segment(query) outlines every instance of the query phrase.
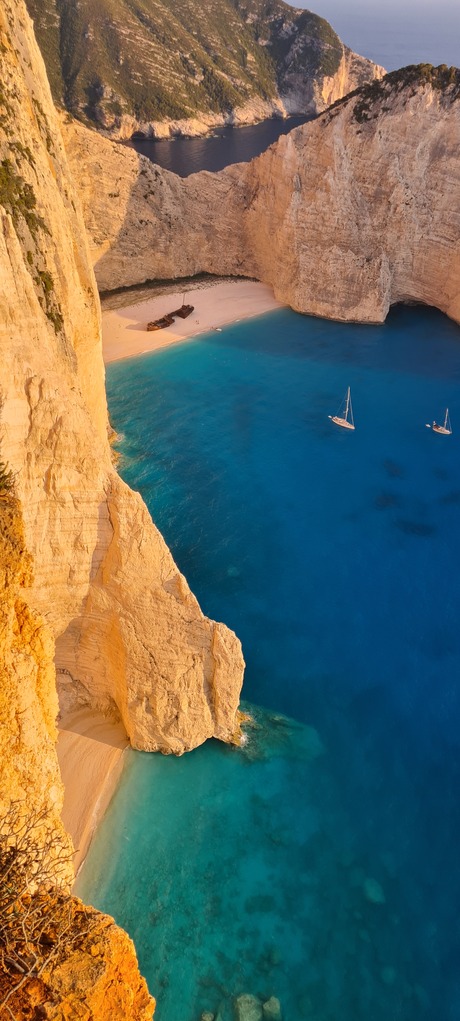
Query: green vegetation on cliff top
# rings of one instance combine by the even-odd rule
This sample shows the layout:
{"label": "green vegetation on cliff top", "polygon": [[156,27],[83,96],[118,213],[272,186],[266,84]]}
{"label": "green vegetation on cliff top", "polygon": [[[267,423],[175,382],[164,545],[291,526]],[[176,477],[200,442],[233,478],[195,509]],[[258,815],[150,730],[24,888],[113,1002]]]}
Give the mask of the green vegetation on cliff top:
{"label": "green vegetation on cliff top", "polygon": [[334,103],[323,114],[325,124],[345,105],[353,102],[353,118],[360,124],[372,120],[388,110],[386,103],[390,98],[402,93],[413,96],[418,88],[428,84],[435,90],[444,94],[452,102],[460,97],[460,69],[443,65],[435,66],[423,63],[415,65],[409,65],[391,72],[381,79],[365,84]]}
{"label": "green vegetation on cliff top", "polygon": [[75,115],[107,127],[124,112],[140,121],[185,118],[207,111],[224,113],[254,97],[269,99],[297,87],[299,75],[306,81],[335,74],[345,48],[327,21],[306,10],[298,10],[279,0],[96,0],[26,0],[47,68],[55,101]]}

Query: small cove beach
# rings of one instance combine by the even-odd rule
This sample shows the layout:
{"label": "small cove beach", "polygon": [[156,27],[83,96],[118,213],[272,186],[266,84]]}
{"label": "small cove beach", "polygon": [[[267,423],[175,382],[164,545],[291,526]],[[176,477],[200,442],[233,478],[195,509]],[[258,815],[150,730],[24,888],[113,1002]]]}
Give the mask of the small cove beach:
{"label": "small cove beach", "polygon": [[[141,299],[142,291],[138,291],[136,296],[139,300],[114,308],[112,304],[130,300],[129,291],[115,296],[108,296],[102,302],[103,313],[102,318],[103,355],[106,364],[153,351],[243,319],[247,319],[284,306],[274,297],[272,289],[267,285],[253,280],[227,279],[222,281],[201,282],[197,285],[190,281],[180,290],[163,290],[160,294],[157,287],[153,288],[148,297]],[[185,302],[194,305],[194,311],[186,320],[176,319],[171,327],[147,333],[147,323],[156,320],[181,305],[185,293]]]}
{"label": "small cove beach", "polygon": [[96,828],[110,802],[123,768],[123,753],[129,743],[122,724],[110,720],[87,706],[66,715],[60,722],[57,749],[58,761],[65,790],[62,817],[67,832],[71,835],[75,850],[73,861],[76,875],[83,862]]}

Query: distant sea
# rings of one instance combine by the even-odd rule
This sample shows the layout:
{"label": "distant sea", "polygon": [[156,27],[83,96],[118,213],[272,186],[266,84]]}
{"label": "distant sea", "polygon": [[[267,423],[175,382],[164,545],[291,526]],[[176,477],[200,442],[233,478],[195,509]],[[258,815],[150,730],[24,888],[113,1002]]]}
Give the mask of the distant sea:
{"label": "distant sea", "polygon": [[[244,693],[254,720],[244,747],[235,750],[212,741],[181,759],[130,752],[122,783],[97,834],[76,890],[114,916],[135,939],[141,967],[158,1001],[158,1021],[197,1021],[209,1010],[221,1021],[234,1021],[232,999],[244,993],[280,998],[284,1021],[457,1021],[460,1016],[459,864],[460,826],[460,571],[460,328],[433,309],[398,307],[380,327],[337,324],[280,310],[138,359],[108,366],[108,402],[114,428],[123,435],[121,473],[143,496],[205,612],[233,627],[242,639],[247,668]],[[357,431],[347,433],[330,422],[350,384]],[[449,407],[455,433],[443,438],[425,427]]]}
{"label": "distant sea", "polygon": [[344,43],[360,55],[367,57],[390,71],[409,64],[421,63],[442,64],[460,66],[460,3],[456,0],[314,0],[308,3],[300,1],[292,6],[308,8],[328,20]]}

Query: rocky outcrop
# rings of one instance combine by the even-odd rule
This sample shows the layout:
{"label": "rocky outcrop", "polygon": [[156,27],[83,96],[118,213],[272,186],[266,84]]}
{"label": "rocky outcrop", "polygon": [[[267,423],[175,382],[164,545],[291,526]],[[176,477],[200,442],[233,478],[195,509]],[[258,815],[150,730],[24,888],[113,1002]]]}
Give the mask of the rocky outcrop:
{"label": "rocky outcrop", "polygon": [[243,667],[241,648],[234,634],[204,616],[138,495],[131,492],[114,470],[109,446],[97,292],[87,250],[83,223],[71,180],[42,61],[23,4],[7,0],[0,10],[1,115],[0,122],[0,353],[2,368],[0,384],[0,435],[3,457],[13,467],[23,508],[26,543],[34,558],[35,577],[26,600],[44,617],[56,641],[56,661],[63,703],[67,708],[89,705],[120,716],[134,747],[180,753],[213,735],[228,741],[234,735]]}
{"label": "rocky outcrop", "polygon": [[78,0],[27,0],[48,71],[56,103],[113,138],[128,138],[135,131],[158,138],[179,135],[200,135],[222,124],[249,124],[273,116],[284,116],[288,113],[315,113],[361,83],[381,76],[384,70],[347,49],[327,21],[315,14],[277,0],[188,0],[171,4],[169,0],[144,0],[141,6],[122,0]]}
{"label": "rocky outcrop", "polygon": [[66,955],[65,959],[43,974],[43,998],[41,1002],[41,1017],[48,1021],[67,1021],[71,1018],[77,1018],[83,1021],[104,1021],[151,1021],[155,1010],[155,1000],[150,995],[145,981],[139,973],[134,944],[127,934],[116,925],[112,918],[85,907],[77,899],[73,898],[74,915],[81,911],[87,927],[89,922],[89,935],[83,936],[79,945]]}
{"label": "rocky outcrop", "polygon": [[114,923],[113,919],[87,906],[67,893],[57,893],[51,887],[47,893],[33,894],[25,902],[16,900],[14,913],[22,925],[13,919],[6,930],[4,917],[0,917],[2,937],[6,936],[9,952],[5,954],[0,973],[0,1016],[25,1021],[68,1021],[78,1019],[84,1021],[151,1021],[155,1010],[155,1000],[150,995],[145,981],[139,973],[135,949],[131,939]]}
{"label": "rocky outcrop", "polygon": [[[73,878],[71,844],[60,819],[64,793],[55,749],[57,705],[53,636],[42,618],[24,601],[25,592],[32,586],[32,558],[26,549],[20,504],[12,492],[7,493],[0,488],[0,851],[5,838],[16,847],[18,836],[23,848],[29,848],[30,864],[27,886],[22,885],[10,865],[6,884],[5,855],[0,853],[2,888],[0,919],[2,949],[6,954],[0,970],[0,1016],[29,1019],[39,1016],[50,1021],[66,1021],[71,1017],[115,1021],[151,1021],[155,1005],[139,972],[134,946],[128,936],[108,917],[84,906],[67,892]],[[49,885],[52,880],[59,885],[59,895],[38,893],[30,911],[30,893],[38,879]],[[31,974],[24,972],[23,942],[36,953],[26,957]],[[6,943],[5,912],[10,918],[8,936],[17,936]],[[29,868],[21,854],[16,872]],[[37,930],[48,937],[34,947]],[[11,910],[12,888],[18,899]]]}
{"label": "rocky outcrop", "polygon": [[66,857],[68,866],[63,868],[68,880],[72,879],[71,846],[60,819],[63,800],[63,789],[56,753],[56,720],[58,709],[55,680],[53,637],[45,622],[25,601],[26,590],[33,584],[32,559],[26,549],[20,504],[13,494],[0,493],[0,820],[4,819],[11,803],[16,803],[20,817],[33,812],[35,823],[35,839],[41,839],[47,829],[52,829],[55,836],[53,854]]}
{"label": "rocky outcrop", "polygon": [[460,71],[422,65],[395,72],[347,97],[316,120],[292,131],[251,163],[232,166],[218,174],[201,173],[182,180],[75,124],[66,129],[68,153],[78,180],[96,275],[102,290],[154,279],[185,276],[201,272],[253,276],[273,286],[276,297],[302,312],[345,321],[383,322],[393,302],[414,301],[434,305],[460,322],[459,259],[460,209]]}

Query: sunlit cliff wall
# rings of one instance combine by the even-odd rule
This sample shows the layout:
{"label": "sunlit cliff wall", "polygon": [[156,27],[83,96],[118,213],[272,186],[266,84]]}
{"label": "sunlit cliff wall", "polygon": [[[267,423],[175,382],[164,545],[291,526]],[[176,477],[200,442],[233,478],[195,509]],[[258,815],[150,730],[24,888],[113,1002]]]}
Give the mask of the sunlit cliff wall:
{"label": "sunlit cliff wall", "polygon": [[41,57],[23,4],[7,1],[0,8],[0,78],[2,85],[0,116],[0,359],[0,439],[2,454],[17,474],[17,490],[23,506],[26,543],[34,559],[34,580],[26,599],[44,617],[56,641],[56,660],[63,708],[86,704],[120,716],[134,746],[180,753],[213,735],[229,741],[235,729],[243,667],[240,643],[230,630],[205,618],[138,495],[131,492],[114,470],[108,439],[98,300],[81,215],[68,167]]}
{"label": "sunlit cliff wall", "polygon": [[232,166],[217,174],[200,173],[183,180],[152,165],[149,161],[75,124],[65,127],[69,158],[77,176],[96,274],[101,289],[106,290],[155,278],[179,277],[200,272],[253,276],[273,286],[276,297],[299,311],[346,321],[383,322],[392,303],[409,300],[434,305],[459,322],[460,318],[460,71],[422,66],[394,72],[342,101],[316,120],[292,131],[251,163]]}

